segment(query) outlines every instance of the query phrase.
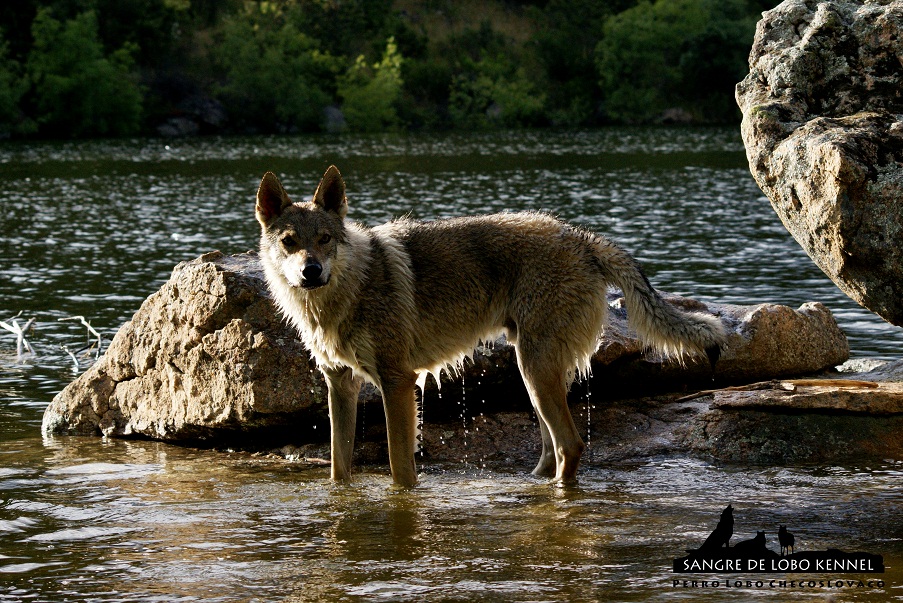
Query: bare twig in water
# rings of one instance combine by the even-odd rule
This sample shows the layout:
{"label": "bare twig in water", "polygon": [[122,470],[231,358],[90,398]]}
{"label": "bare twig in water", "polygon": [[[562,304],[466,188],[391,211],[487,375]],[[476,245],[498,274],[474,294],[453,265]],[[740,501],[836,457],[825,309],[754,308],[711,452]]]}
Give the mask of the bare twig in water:
{"label": "bare twig in water", "polygon": [[80,368],[80,365],[76,356],[64,345],[60,345],[60,348],[69,355],[72,360],[74,365],[73,369],[77,374]]}
{"label": "bare twig in water", "polygon": [[102,346],[102,337],[83,316],[75,316],[71,317],[59,318],[58,321],[78,321],[85,326],[90,334],[94,335],[97,339],[97,345],[96,358],[100,357]]}
{"label": "bare twig in water", "polygon": [[16,335],[17,337],[17,360],[22,360],[26,352],[30,354],[34,354],[34,350],[25,338],[25,334],[32,326],[35,321],[34,318],[29,319],[23,327],[19,325],[16,319],[21,316],[21,312],[8,322],[0,321],[0,327]]}

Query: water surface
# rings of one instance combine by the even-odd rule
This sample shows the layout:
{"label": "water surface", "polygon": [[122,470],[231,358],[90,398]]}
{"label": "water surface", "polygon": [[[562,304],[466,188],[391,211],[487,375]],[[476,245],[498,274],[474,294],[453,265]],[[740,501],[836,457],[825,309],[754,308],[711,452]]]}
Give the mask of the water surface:
{"label": "water surface", "polygon": [[[214,249],[233,254],[255,247],[254,193],[263,171],[276,171],[296,199],[311,194],[326,166],[335,162],[346,176],[351,218],[374,224],[408,212],[421,219],[519,209],[542,209],[610,235],[640,259],[655,286],[667,291],[730,304],[825,302],[849,336],[854,356],[899,357],[902,333],[846,298],[808,259],[779,222],[750,176],[736,131],[725,129],[613,129],[588,132],[531,132],[454,135],[240,138],[0,144],[0,319],[36,320],[29,337],[36,354],[17,359],[15,337],[0,330],[0,600],[19,601],[492,601],[821,600],[833,592],[840,600],[879,601],[902,597],[903,516],[899,462],[889,460],[865,467],[752,467],[711,464],[687,458],[655,458],[644,464],[583,468],[579,488],[561,491],[525,474],[531,467],[427,465],[422,485],[409,493],[389,490],[385,467],[367,467],[350,488],[330,485],[325,468],[239,453],[191,450],[157,443],[75,438],[42,439],[40,417],[50,399],[93,361],[92,339],[80,323],[58,319],[82,315],[108,339],[168,277],[174,265]],[[885,555],[884,588],[673,588],[670,562],[704,539],[727,502],[736,508],[737,539],[767,529],[773,549],[777,524],[787,524],[802,547],[865,550]]]}
{"label": "water surface", "polygon": [[[451,466],[429,466],[414,491],[391,491],[384,467],[360,472],[351,487],[329,484],[326,470],[243,454],[187,450],[156,443],[69,439],[49,442],[39,455],[3,448],[12,461],[0,474],[0,600],[45,601],[610,601],[807,599],[840,590],[846,600],[881,601],[900,596],[903,510],[899,503],[900,465],[892,463],[860,468],[761,468],[719,467],[687,459],[663,459],[584,472],[578,488],[558,489],[518,471],[473,471]],[[741,588],[675,588],[673,580],[700,577],[670,574],[672,560],[703,541],[728,500],[735,506],[735,542],[767,529],[773,542],[778,523],[793,526],[799,550],[819,550],[840,545],[851,550],[881,551],[889,567],[884,588],[745,588],[745,580],[786,581],[829,578],[809,575],[718,576],[744,582]],[[33,448],[30,441],[19,441],[19,448]]]}

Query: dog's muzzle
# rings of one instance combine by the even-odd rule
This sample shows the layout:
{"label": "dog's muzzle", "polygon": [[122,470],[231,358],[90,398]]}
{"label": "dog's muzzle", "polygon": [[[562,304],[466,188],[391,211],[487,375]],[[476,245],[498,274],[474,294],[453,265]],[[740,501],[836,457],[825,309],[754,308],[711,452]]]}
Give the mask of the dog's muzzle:
{"label": "dog's muzzle", "polygon": [[302,288],[309,290],[318,288],[327,284],[329,279],[328,276],[324,279],[322,265],[317,262],[309,262],[304,267],[301,274],[302,278],[300,284]]}

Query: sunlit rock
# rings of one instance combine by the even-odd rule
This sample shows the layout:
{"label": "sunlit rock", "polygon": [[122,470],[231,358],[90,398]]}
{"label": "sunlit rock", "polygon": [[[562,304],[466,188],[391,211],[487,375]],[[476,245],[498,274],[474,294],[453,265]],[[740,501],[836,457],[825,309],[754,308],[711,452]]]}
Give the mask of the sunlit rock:
{"label": "sunlit rock", "polygon": [[166,440],[227,440],[287,428],[302,438],[316,426],[327,429],[326,384],[300,342],[288,331],[265,295],[265,284],[254,254],[230,257],[214,253],[178,265],[166,285],[146,300],[130,321],[121,327],[104,356],[54,399],[44,414],[44,433],[101,434],[109,436],[141,436]]}
{"label": "sunlit rock", "polygon": [[903,105],[903,1],[858,2],[854,1],[788,0],[762,15],[749,60],[751,73],[736,87],[737,100],[743,114],[742,133],[752,174],[789,231],[819,267],[851,298],[895,325],[903,324]]}
{"label": "sunlit rock", "polygon": [[843,363],[849,356],[848,342],[831,313],[824,305],[814,302],[804,304],[796,310],[778,304],[762,304],[751,306],[708,304],[674,296],[665,296],[672,303],[693,311],[710,312],[720,317],[729,331],[728,343],[715,367],[714,375],[707,359],[696,358],[679,361],[648,354],[629,329],[622,298],[614,294],[609,328],[594,359],[593,377],[611,387],[637,391],[637,383],[646,387],[640,391],[665,390],[677,391],[694,387],[708,387],[714,380],[720,383],[741,383],[786,376],[810,374]]}
{"label": "sunlit rock", "polygon": [[842,461],[847,463],[856,458],[903,459],[903,441],[900,437],[903,421],[903,361],[884,365],[867,372],[831,374],[818,379],[761,383],[754,387],[716,391],[699,399],[701,412],[695,419],[676,430],[680,447],[692,452],[730,461],[777,464],[802,460],[810,462]]}

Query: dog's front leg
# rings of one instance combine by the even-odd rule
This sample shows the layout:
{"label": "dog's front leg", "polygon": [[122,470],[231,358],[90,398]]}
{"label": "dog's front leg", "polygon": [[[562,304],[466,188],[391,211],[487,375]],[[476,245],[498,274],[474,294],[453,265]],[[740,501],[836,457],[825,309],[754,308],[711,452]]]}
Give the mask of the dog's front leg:
{"label": "dog's front leg", "polygon": [[354,376],[351,367],[342,367],[337,369],[323,369],[323,373],[327,381],[328,389],[328,400],[331,429],[331,475],[333,480],[340,481],[349,481],[356,427],[356,417],[358,397],[362,383],[361,379]]}
{"label": "dog's front leg", "polygon": [[416,484],[417,476],[414,458],[417,430],[417,417],[415,393],[414,389],[416,378],[415,373],[400,372],[380,376],[387,424],[388,444],[391,472],[395,484],[404,487],[411,487]]}

